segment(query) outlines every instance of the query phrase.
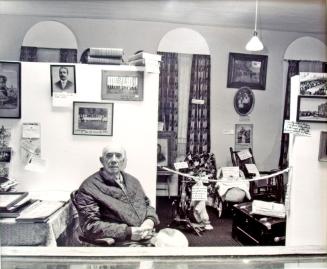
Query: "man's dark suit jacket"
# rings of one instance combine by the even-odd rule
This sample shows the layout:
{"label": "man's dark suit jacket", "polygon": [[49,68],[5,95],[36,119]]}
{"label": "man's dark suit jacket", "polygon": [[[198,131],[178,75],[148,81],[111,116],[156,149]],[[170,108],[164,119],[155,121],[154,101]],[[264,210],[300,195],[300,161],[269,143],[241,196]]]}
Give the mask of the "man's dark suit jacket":
{"label": "man's dark suit jacket", "polygon": [[74,85],[73,82],[72,82],[69,80],[68,79],[64,88],[62,88],[61,80],[60,82],[60,80],[55,83],[56,88],[63,90],[72,90],[74,89]]}

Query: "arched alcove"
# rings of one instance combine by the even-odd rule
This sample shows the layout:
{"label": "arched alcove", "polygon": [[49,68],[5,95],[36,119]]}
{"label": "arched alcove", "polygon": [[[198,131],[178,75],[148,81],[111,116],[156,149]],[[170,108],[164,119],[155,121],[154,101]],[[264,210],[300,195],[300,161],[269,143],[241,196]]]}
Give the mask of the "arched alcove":
{"label": "arched alcove", "polygon": [[327,61],[327,53],[326,46],[323,42],[318,39],[311,37],[302,37],[293,41],[287,48],[284,55],[284,59],[295,60],[300,60],[321,61]]}
{"label": "arched alcove", "polygon": [[55,21],[41,21],[32,26],[27,32],[24,37],[21,49],[21,53],[20,60],[25,61],[54,62],[77,62],[77,49],[78,47],[75,35],[67,26],[59,22]]}
{"label": "arched alcove", "polygon": [[204,54],[209,55],[210,51],[207,43],[203,36],[199,33],[191,29],[185,28],[177,28],[166,33],[160,41],[159,43],[158,50],[159,51],[171,52],[189,54]]}

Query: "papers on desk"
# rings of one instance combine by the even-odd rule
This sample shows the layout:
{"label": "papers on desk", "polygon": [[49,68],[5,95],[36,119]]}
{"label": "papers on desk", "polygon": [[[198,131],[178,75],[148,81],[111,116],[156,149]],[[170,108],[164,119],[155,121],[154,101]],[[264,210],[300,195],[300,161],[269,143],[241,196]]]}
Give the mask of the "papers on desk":
{"label": "papers on desk", "polygon": [[46,222],[50,216],[63,206],[64,206],[65,202],[61,201],[48,201],[42,200],[44,201],[39,201],[35,203],[22,212],[21,213],[16,219],[17,222]]}
{"label": "papers on desk", "polygon": [[273,202],[269,202],[258,200],[253,200],[252,205],[252,209],[251,213],[254,214],[262,215],[271,217],[284,218],[285,218],[286,213],[285,209],[285,205],[283,204]]}

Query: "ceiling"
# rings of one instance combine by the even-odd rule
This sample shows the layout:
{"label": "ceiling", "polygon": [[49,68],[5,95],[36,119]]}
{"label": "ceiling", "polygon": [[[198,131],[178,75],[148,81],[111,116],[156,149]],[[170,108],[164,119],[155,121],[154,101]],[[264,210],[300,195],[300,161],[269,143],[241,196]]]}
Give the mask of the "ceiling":
{"label": "ceiling", "polygon": [[[0,1],[0,14],[17,15],[45,16],[49,17],[80,18],[107,19],[129,20],[157,22],[179,23],[192,25],[215,26],[250,28],[254,28],[255,0],[150,0],[80,1],[76,0],[72,1],[54,1],[44,0],[42,1]],[[259,0],[258,29],[274,30],[281,31],[291,31],[311,33],[326,33],[326,0]]]}

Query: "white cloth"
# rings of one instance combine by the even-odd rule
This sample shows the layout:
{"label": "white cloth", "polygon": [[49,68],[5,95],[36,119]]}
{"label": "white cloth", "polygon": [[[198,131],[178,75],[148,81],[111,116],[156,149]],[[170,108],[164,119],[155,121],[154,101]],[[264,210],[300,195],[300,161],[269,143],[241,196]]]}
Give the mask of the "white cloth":
{"label": "white cloth", "polygon": [[251,197],[251,196],[249,192],[249,182],[242,180],[223,180],[217,183],[218,187],[218,193],[222,198],[230,188],[238,188],[244,191],[246,195],[246,196],[250,201]]}

